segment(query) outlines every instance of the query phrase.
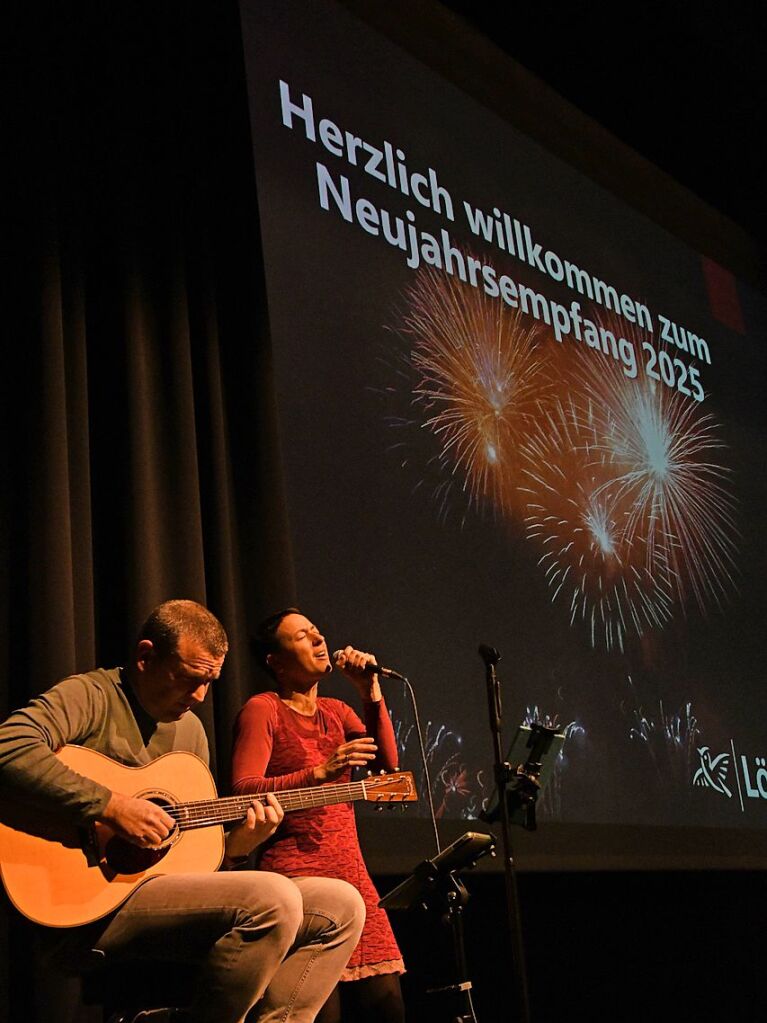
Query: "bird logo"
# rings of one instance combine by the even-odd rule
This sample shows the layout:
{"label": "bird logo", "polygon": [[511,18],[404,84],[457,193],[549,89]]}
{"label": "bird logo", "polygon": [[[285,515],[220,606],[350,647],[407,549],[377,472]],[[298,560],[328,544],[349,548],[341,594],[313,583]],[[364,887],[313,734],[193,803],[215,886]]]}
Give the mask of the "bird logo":
{"label": "bird logo", "polygon": [[732,794],[726,783],[730,754],[722,753],[717,756],[713,757],[708,746],[704,746],[697,749],[700,759],[700,765],[693,777],[693,785],[710,787],[730,798]]}

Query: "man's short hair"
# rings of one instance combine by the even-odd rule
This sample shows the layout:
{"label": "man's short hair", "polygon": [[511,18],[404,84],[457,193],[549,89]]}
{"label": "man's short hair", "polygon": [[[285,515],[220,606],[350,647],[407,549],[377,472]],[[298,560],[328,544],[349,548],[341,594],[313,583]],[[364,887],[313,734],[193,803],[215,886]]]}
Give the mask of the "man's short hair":
{"label": "man's short hair", "polygon": [[215,657],[224,657],[228,650],[228,641],[226,633],[220,621],[206,608],[195,601],[178,599],[164,602],[155,608],[144,623],[138,635],[138,641],[149,639],[160,656],[167,656],[177,652],[179,641],[182,635],[190,638],[197,642],[210,654]]}
{"label": "man's short hair", "polygon": [[253,638],[253,649],[259,663],[271,676],[276,677],[267,661],[267,656],[279,650],[279,641],[275,635],[283,619],[290,614],[303,614],[297,607],[287,607],[271,614],[258,625]]}

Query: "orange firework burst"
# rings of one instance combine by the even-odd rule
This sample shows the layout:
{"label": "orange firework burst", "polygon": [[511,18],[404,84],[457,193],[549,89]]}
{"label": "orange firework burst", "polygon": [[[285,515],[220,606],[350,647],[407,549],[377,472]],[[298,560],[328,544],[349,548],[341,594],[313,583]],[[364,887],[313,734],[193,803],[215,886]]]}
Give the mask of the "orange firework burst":
{"label": "orange firework burst", "polygon": [[601,449],[594,419],[573,400],[557,401],[539,409],[538,430],[523,447],[525,483],[519,488],[526,501],[525,523],[528,536],[538,541],[544,550],[539,560],[552,593],[552,601],[567,600],[571,626],[580,621],[587,625],[593,646],[602,641],[607,649],[623,650],[626,634],[643,635],[645,629],[659,627],[670,619],[672,604],[667,569],[661,558],[650,569],[641,537],[628,537],[625,526],[627,509],[626,497],[615,482],[616,466],[610,453]]}
{"label": "orange firework burst", "polygon": [[[726,446],[717,435],[717,422],[699,403],[660,382],[644,377],[629,381],[611,359],[587,373],[586,359],[580,360],[579,389],[593,416],[597,451],[615,467],[610,489],[628,509],[623,529],[628,542],[644,544],[648,569],[661,560],[671,572],[677,598],[683,603],[691,594],[702,611],[711,599],[719,605],[734,584],[737,528],[734,519],[735,502],[727,487],[731,472],[719,462],[718,453]],[[641,337],[623,326],[623,332],[641,352]],[[606,321],[617,334],[619,323]]]}
{"label": "orange firework burst", "polygon": [[626,634],[662,627],[671,617],[676,601],[683,605],[691,594],[703,611],[712,598],[717,604],[733,585],[735,544],[734,501],[726,486],[730,474],[714,455],[723,448],[714,417],[691,398],[642,374],[642,334],[616,317],[597,317],[599,328],[632,347],[637,360],[614,358],[616,350],[558,349],[563,398],[541,405],[537,429],[523,449],[527,534],[545,547],[540,560],[555,599],[568,595],[572,624],[579,618],[588,623],[593,645],[601,638],[607,648],[623,648]]}
{"label": "orange firework burst", "polygon": [[424,269],[408,293],[409,307],[404,323],[405,332],[413,338],[411,362],[419,377],[413,390],[415,404],[425,411],[423,426],[432,432],[440,444],[440,462],[462,478],[462,487],[475,505],[488,498],[498,508],[508,511],[516,492],[519,463],[518,449],[533,421],[537,403],[548,387],[542,351],[536,340],[537,327],[526,327],[520,314],[511,312],[478,289],[431,269]]}

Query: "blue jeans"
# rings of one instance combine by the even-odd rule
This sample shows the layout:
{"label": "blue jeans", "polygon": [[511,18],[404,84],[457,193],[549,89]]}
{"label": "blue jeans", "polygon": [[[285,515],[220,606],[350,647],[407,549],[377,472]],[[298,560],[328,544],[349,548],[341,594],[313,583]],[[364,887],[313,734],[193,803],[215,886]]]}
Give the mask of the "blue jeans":
{"label": "blue jeans", "polygon": [[193,874],[154,878],[140,887],[113,916],[94,944],[111,960],[154,960],[200,964],[197,988],[189,1005],[192,1023],[242,1023],[251,1007],[258,1004],[251,1020],[267,1023],[311,1023],[333,989],[358,940],[365,920],[365,907],[359,892],[346,882],[324,878],[290,878],[264,871],[231,871],[212,874]]}

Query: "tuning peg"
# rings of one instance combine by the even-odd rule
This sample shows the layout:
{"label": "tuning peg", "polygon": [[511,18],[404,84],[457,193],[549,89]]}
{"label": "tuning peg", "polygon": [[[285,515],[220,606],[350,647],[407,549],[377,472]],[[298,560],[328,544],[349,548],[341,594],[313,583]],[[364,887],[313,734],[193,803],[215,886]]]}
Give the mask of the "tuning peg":
{"label": "tuning peg", "polygon": [[372,777],[373,775],[373,774],[372,770],[368,770],[367,773],[367,777]]}
{"label": "tuning peg", "polygon": [[381,769],[379,773],[381,774],[379,775],[385,775],[386,773],[387,772],[383,769]]}
{"label": "tuning peg", "polygon": [[382,812],[384,808],[383,804],[379,803],[376,806],[377,813],[378,812]]}

